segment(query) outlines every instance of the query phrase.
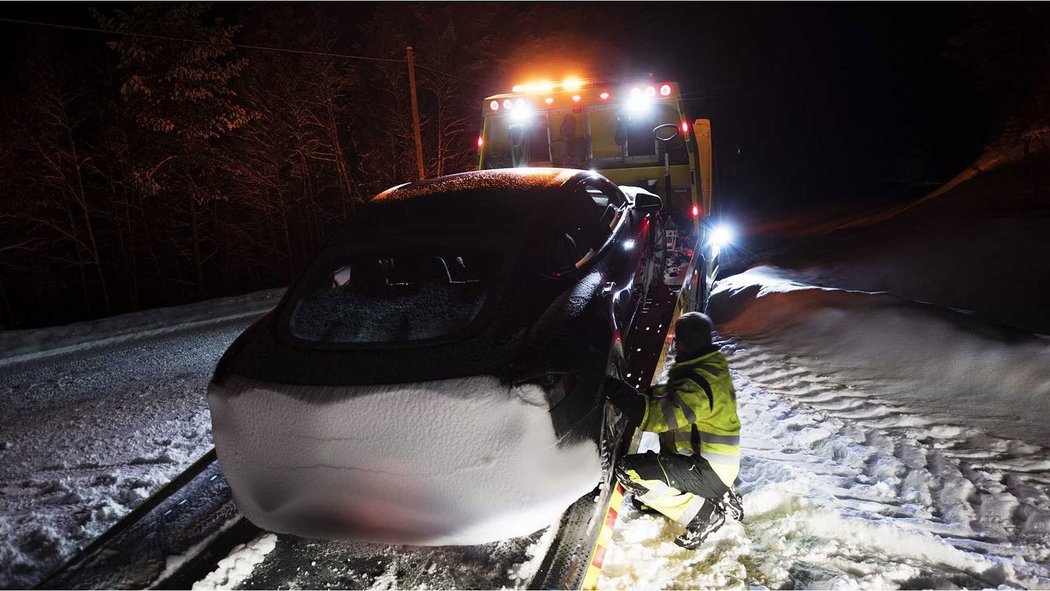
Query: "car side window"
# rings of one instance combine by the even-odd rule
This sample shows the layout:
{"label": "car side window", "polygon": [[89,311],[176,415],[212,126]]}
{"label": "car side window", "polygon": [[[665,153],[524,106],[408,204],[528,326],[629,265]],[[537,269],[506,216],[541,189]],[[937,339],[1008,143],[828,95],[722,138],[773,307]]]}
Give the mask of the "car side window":
{"label": "car side window", "polygon": [[571,196],[565,218],[569,223],[557,229],[548,237],[545,249],[546,266],[551,273],[558,273],[582,266],[589,258],[599,251],[609,238],[625,211],[625,199],[611,184],[588,181],[579,187]]}
{"label": "car side window", "polygon": [[599,219],[602,224],[608,227],[610,233],[614,230],[625,210],[625,199],[619,191],[610,185],[588,183],[585,187],[586,191],[596,205],[600,208],[601,214]]}

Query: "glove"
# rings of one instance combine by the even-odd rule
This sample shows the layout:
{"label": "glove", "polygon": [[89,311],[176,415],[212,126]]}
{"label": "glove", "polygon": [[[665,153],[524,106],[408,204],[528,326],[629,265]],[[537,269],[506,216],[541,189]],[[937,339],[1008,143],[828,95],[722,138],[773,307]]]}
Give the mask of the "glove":
{"label": "glove", "polygon": [[617,463],[614,469],[614,473],[617,479],[627,492],[631,493],[635,498],[643,496],[649,492],[648,488],[632,480],[627,473],[626,469],[622,461]]}
{"label": "glove", "polygon": [[645,415],[646,401],[645,397],[634,388],[622,380],[607,376],[604,388],[605,393],[609,401],[619,408],[622,413],[635,425],[640,424]]}

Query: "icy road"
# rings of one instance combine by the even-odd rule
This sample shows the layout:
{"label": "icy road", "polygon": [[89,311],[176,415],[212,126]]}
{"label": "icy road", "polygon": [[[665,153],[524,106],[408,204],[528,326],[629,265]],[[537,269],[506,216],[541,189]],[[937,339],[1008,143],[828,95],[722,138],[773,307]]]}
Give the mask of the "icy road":
{"label": "icy road", "polygon": [[0,587],[29,587],[81,546],[86,544],[212,447],[205,393],[215,362],[232,341],[261,311],[273,306],[279,293],[273,291],[15,335],[4,335],[4,359],[0,359],[0,523]]}

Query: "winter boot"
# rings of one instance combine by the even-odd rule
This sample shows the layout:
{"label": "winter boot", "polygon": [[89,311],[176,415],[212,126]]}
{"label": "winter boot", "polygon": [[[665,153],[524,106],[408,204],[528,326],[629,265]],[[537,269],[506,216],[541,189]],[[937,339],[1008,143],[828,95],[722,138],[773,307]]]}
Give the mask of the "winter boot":
{"label": "winter boot", "polygon": [[695,550],[706,540],[709,535],[720,528],[725,523],[725,512],[720,502],[707,500],[699,512],[687,526],[686,530],[674,540],[675,545],[691,550]]}
{"label": "winter boot", "polygon": [[724,496],[721,501],[727,510],[728,515],[733,519],[737,521],[742,521],[744,517],[744,511],[741,498],[734,488],[730,488]]}
{"label": "winter boot", "polygon": [[621,461],[614,467],[614,473],[620,484],[624,487],[625,491],[636,497],[642,496],[648,493],[649,489],[637,482],[628,475],[626,468]]}

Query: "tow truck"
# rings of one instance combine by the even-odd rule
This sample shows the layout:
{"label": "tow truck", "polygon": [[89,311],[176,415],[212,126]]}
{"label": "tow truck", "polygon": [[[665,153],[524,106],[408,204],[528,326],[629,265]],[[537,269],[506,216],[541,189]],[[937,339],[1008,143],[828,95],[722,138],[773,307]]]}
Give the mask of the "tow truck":
{"label": "tow truck", "polygon": [[[486,97],[482,106],[483,126],[478,140],[480,169],[519,167],[561,167],[595,171],[622,187],[633,187],[660,195],[664,203],[663,228],[667,243],[667,284],[680,288],[685,278],[683,271],[696,251],[699,257],[701,302],[705,300],[715,267],[711,253],[719,247],[711,241],[725,239],[725,230],[714,231],[711,226],[713,169],[711,123],[708,119],[689,119],[684,112],[679,84],[673,81],[656,82],[649,78],[626,83],[568,77],[559,81],[538,81],[515,85],[511,92]],[[712,245],[706,257],[697,247],[705,244]]]}
{"label": "tow truck", "polygon": [[[713,171],[711,121],[687,118],[678,82],[655,82],[652,78],[623,83],[567,77],[560,81],[540,81],[513,86],[512,92],[486,97],[482,104],[483,125],[478,141],[480,169],[520,167],[549,167],[591,170],[613,181],[632,199],[642,191],[660,195],[664,209],[654,218],[665,238],[664,286],[643,306],[641,324],[646,327],[627,337],[629,371],[625,378],[641,389],[664,378],[674,323],[682,312],[704,309],[717,268],[717,258],[731,236],[727,228],[711,224]],[[593,499],[583,498],[565,512],[558,527],[558,534],[530,587],[596,589],[603,560],[623,499],[623,488],[614,480]],[[638,451],[641,434],[626,429],[614,450],[614,457]]]}

